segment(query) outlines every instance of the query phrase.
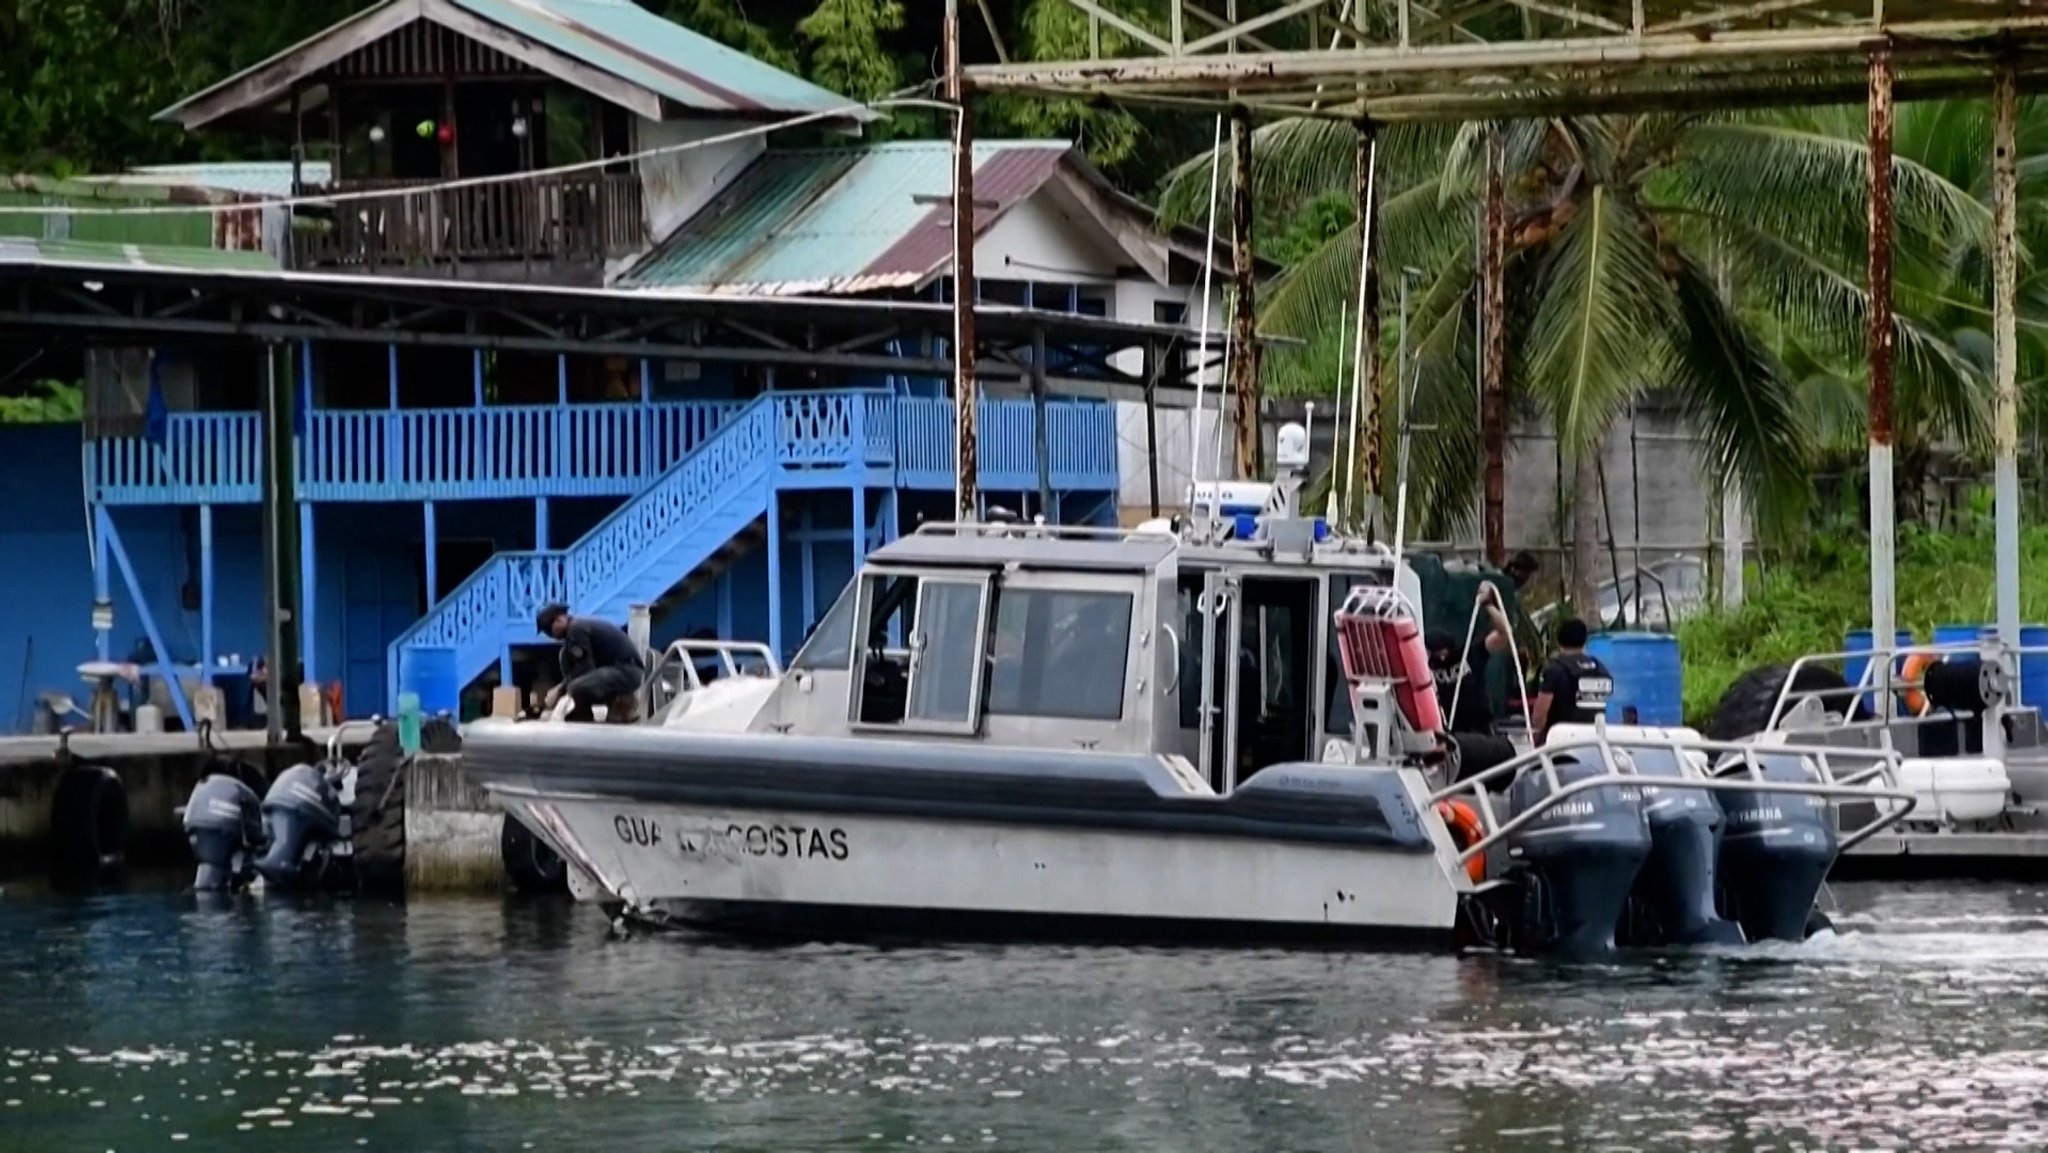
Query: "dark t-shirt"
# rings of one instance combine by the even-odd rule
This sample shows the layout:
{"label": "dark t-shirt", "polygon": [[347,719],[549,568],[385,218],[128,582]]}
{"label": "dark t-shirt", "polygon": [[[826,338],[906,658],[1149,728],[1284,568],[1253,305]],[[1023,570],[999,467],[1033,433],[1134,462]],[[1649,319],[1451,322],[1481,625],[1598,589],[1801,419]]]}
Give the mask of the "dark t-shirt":
{"label": "dark t-shirt", "polygon": [[644,664],[639,650],[623,630],[600,618],[573,618],[563,638],[562,661],[565,675],[572,676],[599,668],[620,667],[644,674]]}
{"label": "dark t-shirt", "polygon": [[[1433,672],[1441,708],[1449,721],[1450,732],[1483,733],[1492,731],[1494,720],[1486,680],[1486,671],[1491,654],[1482,639],[1474,643],[1464,659],[1448,665],[1433,661]],[[1454,695],[1456,699],[1456,714],[1452,715]]]}
{"label": "dark t-shirt", "polygon": [[1589,724],[1604,711],[1613,690],[1612,674],[1600,660],[1585,653],[1558,654],[1545,667],[1538,692],[1550,694],[1551,702],[1546,727],[1562,724]]}

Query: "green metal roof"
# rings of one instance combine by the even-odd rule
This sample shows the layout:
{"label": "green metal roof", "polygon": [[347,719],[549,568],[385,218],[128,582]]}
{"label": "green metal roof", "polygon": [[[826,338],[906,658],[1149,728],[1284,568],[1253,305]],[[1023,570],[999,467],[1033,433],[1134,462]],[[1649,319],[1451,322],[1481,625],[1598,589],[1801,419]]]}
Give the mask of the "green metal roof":
{"label": "green metal roof", "polygon": [[272,257],[262,252],[218,249],[186,245],[124,244],[11,236],[0,236],[0,265],[57,265],[189,270],[194,271],[277,271],[280,267]]}
{"label": "green metal roof", "polygon": [[[943,201],[951,189],[951,145],[942,141],[906,141],[858,149],[779,150],[767,152],[618,282],[621,288],[776,295],[857,293],[921,285],[951,261],[949,209]],[[1037,191],[1073,150],[1066,141],[988,141],[974,145],[977,225],[985,230],[1002,211]]]}
{"label": "green metal roof", "polygon": [[[786,117],[834,111],[861,122],[878,119],[880,114],[858,107],[858,103],[730,48],[626,0],[384,0],[156,114],[194,128],[231,113],[269,105],[361,46],[421,19],[473,36],[477,19],[507,33],[516,43],[491,46],[574,85],[574,72],[550,64],[565,57],[651,96],[641,111]],[[523,54],[518,42],[533,46]]]}
{"label": "green metal roof", "polygon": [[454,5],[693,110],[711,112],[804,114],[840,109],[852,101],[658,16],[630,0],[451,0]]}

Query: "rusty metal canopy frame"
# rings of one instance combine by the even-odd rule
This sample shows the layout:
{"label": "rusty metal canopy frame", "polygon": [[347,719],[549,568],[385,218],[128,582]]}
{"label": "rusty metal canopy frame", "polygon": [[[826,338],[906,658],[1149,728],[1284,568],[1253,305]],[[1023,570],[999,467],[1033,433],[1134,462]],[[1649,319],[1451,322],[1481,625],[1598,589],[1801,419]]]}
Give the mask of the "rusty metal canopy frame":
{"label": "rusty metal canopy frame", "polygon": [[1089,23],[1090,57],[1071,61],[983,63],[964,70],[976,90],[1088,94],[1129,102],[1197,106],[1245,105],[1268,113],[1396,121],[1469,120],[1618,112],[1683,111],[1864,101],[1871,52],[1891,49],[1897,99],[1984,95],[1993,61],[2008,62],[2022,87],[2048,72],[2048,0],[1752,0],[1740,4],[1681,0],[1441,0],[1153,0],[1154,19],[1134,21],[1115,0],[1057,0]]}

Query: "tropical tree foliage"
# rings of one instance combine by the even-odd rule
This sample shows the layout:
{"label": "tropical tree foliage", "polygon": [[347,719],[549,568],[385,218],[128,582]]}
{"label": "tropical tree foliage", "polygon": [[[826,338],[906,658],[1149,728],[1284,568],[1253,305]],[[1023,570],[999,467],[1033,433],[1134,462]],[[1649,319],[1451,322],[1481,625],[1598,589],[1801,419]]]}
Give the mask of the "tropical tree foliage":
{"label": "tropical tree foliage", "polygon": [[[1598,508],[1597,451],[1615,417],[1646,392],[1662,391],[1682,403],[1705,441],[1702,466],[1710,481],[1742,484],[1769,525],[1782,528],[1804,519],[1810,467],[1829,429],[1846,444],[1861,426],[1861,360],[1865,326],[1865,153],[1861,110],[1826,109],[1770,116],[1658,115],[1507,123],[1507,385],[1511,404],[1549,417],[1576,476],[1578,573],[1593,573]],[[1475,322],[1485,125],[1402,128],[1383,131],[1378,170],[1384,310],[1405,267],[1420,271],[1410,321],[1415,423],[1433,431],[1413,440],[1413,508],[1420,533],[1446,534],[1470,523],[1478,477]],[[1907,444],[1974,443],[1983,436],[1988,363],[1988,128],[1977,105],[1913,105],[1902,108],[1895,137],[1896,333],[1900,426]],[[1355,139],[1349,126],[1293,120],[1262,126],[1254,136],[1254,191],[1269,218],[1352,188]],[[1264,326],[1325,342],[1356,292],[1359,238],[1355,221],[1300,258],[1265,296]],[[1207,152],[1174,173],[1161,210],[1172,219],[1197,219],[1207,192]],[[1328,384],[1327,358],[1276,358],[1272,380],[1281,385]],[[2031,180],[2041,127],[2029,107],[2022,150]],[[2045,362],[2035,341],[2028,370]]]}

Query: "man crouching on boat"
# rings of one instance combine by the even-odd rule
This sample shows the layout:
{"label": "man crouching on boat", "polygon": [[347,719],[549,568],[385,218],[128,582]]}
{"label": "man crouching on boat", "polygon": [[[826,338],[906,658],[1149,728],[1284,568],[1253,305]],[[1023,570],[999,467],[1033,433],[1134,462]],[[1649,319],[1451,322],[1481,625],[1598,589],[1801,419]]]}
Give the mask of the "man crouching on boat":
{"label": "man crouching on boat", "polygon": [[571,616],[566,606],[555,602],[540,609],[536,621],[538,632],[562,643],[561,660],[563,683],[548,692],[544,705],[551,710],[564,693],[575,703],[565,719],[572,721],[595,721],[594,706],[607,705],[609,719],[616,720],[620,703],[633,701],[645,678],[645,667],[638,648],[621,628],[600,619]]}

